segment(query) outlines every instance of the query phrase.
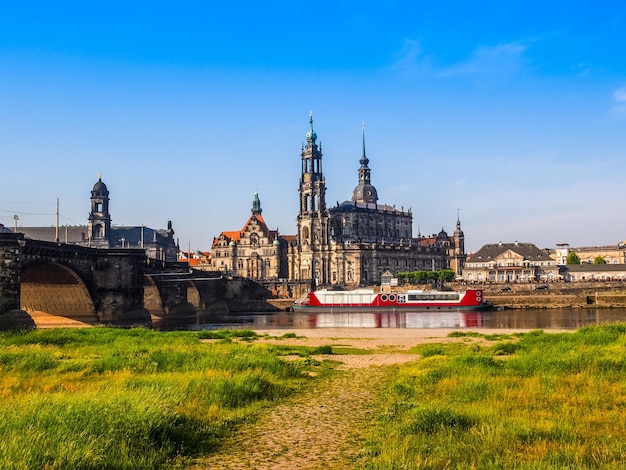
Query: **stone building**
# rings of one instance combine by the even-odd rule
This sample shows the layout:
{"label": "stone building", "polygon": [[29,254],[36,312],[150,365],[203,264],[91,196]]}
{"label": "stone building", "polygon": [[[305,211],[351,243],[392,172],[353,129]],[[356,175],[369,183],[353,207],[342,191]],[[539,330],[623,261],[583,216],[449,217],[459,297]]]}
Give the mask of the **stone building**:
{"label": "stone building", "polygon": [[315,286],[340,285],[350,287],[380,283],[381,275],[387,271],[396,274],[403,271],[453,269],[460,274],[465,258],[464,237],[458,218],[454,236],[450,237],[443,230],[439,235],[428,238],[412,236],[412,210],[397,209],[395,205],[379,204],[377,191],[372,184],[369,160],[366,155],[364,134],[357,185],[353,191],[351,199],[330,208],[326,204],[326,188],[322,165],[322,149],[318,142],[311,115],[310,126],[301,154],[302,167],[298,191],[300,200],[297,222],[297,234],[288,246],[288,271],[290,280],[310,282]]}
{"label": "stone building", "polygon": [[606,264],[626,264],[626,242],[621,242],[614,245],[579,247],[572,247],[566,243],[557,244],[556,253],[556,260],[558,265],[565,265],[569,253],[574,252],[580,259],[581,264],[593,264],[595,259],[599,257],[603,259]]}
{"label": "stone building", "polygon": [[107,249],[112,248],[139,248],[144,249],[148,258],[166,262],[176,261],[178,248],[174,239],[174,231],[170,220],[167,224],[167,229],[154,229],[143,226],[113,226],[109,206],[110,200],[108,188],[100,176],[91,191],[90,202],[91,208],[88,217],[88,225],[83,225],[48,227],[19,227],[18,231],[22,233],[28,238],[45,241],[55,242]]}
{"label": "stone building", "polygon": [[501,243],[485,245],[479,250],[468,257],[462,271],[462,279],[469,282],[519,282],[550,281],[559,280],[559,268],[550,250],[540,249],[531,243]]}
{"label": "stone building", "polygon": [[259,196],[255,193],[251,214],[241,230],[223,232],[213,239],[211,257],[211,270],[223,271],[225,273],[262,281],[279,279],[287,277],[286,252],[287,242],[279,236],[278,230],[269,230],[263,217]]}
{"label": "stone building", "polygon": [[626,281],[626,264],[601,264],[585,263],[578,265],[561,265],[560,268],[562,279],[567,282],[588,281]]}

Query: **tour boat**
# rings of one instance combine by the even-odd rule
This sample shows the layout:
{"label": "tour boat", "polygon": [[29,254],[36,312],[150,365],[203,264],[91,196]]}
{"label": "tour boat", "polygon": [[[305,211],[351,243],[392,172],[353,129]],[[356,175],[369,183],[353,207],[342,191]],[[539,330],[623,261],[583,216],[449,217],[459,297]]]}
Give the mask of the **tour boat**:
{"label": "tour boat", "polygon": [[491,305],[484,300],[483,291],[479,289],[470,289],[462,291],[409,290],[404,292],[376,292],[372,289],[359,289],[348,291],[331,291],[324,289],[310,292],[304,297],[296,301],[293,306],[294,311],[303,312],[323,311],[331,309],[335,311],[374,310],[380,309],[384,310],[409,309],[417,310],[448,309],[461,309],[474,310],[485,309]]}

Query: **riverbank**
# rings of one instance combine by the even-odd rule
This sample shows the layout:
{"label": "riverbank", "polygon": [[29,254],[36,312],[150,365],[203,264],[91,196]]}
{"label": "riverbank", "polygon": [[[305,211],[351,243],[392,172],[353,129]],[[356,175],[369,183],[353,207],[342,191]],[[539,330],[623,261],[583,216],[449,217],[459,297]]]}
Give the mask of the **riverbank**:
{"label": "riverbank", "polygon": [[626,286],[621,282],[588,282],[572,283],[556,282],[554,283],[528,284],[523,283],[517,284],[488,284],[483,287],[485,299],[497,307],[504,308],[540,309],[547,308],[626,308]]}

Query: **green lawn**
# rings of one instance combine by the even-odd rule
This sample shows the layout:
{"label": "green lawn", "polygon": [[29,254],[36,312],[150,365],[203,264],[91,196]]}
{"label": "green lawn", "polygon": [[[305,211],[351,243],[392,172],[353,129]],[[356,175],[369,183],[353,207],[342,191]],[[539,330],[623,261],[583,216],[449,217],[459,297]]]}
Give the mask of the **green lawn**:
{"label": "green lawn", "polygon": [[[269,403],[291,394],[317,373],[325,369],[307,357],[307,351],[300,348],[301,360],[287,362],[279,358],[288,348],[254,344],[255,334],[249,331],[219,332],[159,332],[142,329],[62,329],[0,334],[0,469],[150,469],[168,467],[183,467],[195,456],[212,451],[222,438]],[[244,341],[232,342],[232,335],[240,336]],[[201,342],[202,338],[218,338],[212,342]]]}
{"label": "green lawn", "polygon": [[575,333],[549,334],[539,331],[521,335],[485,337],[481,335],[457,333],[462,342],[422,345],[414,351],[423,355],[421,360],[401,368],[396,380],[383,392],[381,400],[383,409],[375,426],[370,431],[368,448],[362,455],[357,468],[366,469],[626,469],[626,324],[583,328]]}

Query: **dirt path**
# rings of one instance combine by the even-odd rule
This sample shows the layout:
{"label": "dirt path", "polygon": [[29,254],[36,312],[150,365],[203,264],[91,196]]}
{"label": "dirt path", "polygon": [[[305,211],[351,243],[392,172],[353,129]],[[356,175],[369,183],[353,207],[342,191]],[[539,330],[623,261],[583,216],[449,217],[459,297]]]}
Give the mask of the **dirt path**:
{"label": "dirt path", "polygon": [[325,357],[342,362],[334,376],[319,381],[300,394],[262,413],[256,422],[244,426],[222,446],[222,450],[198,462],[194,469],[254,469],[341,470],[354,468],[355,457],[362,451],[365,440],[364,431],[373,419],[377,394],[393,377],[399,363],[418,360],[418,356],[405,352],[411,347],[423,342],[460,341],[464,339],[445,338],[450,330],[410,331],[398,329],[386,332],[371,330],[294,330],[298,337],[287,340],[279,339],[285,330],[261,332],[269,335],[262,341],[313,346],[323,345],[346,346],[371,350],[372,354],[358,355],[337,355]]}
{"label": "dirt path", "polygon": [[223,446],[223,450],[202,461],[197,468],[216,469],[347,469],[352,468],[355,457],[362,448],[364,441],[363,431],[372,418],[371,407],[377,390],[389,379],[393,372],[391,367],[374,366],[365,368],[352,368],[341,371],[331,378],[322,380],[300,395],[265,412],[256,423],[245,426]]}

